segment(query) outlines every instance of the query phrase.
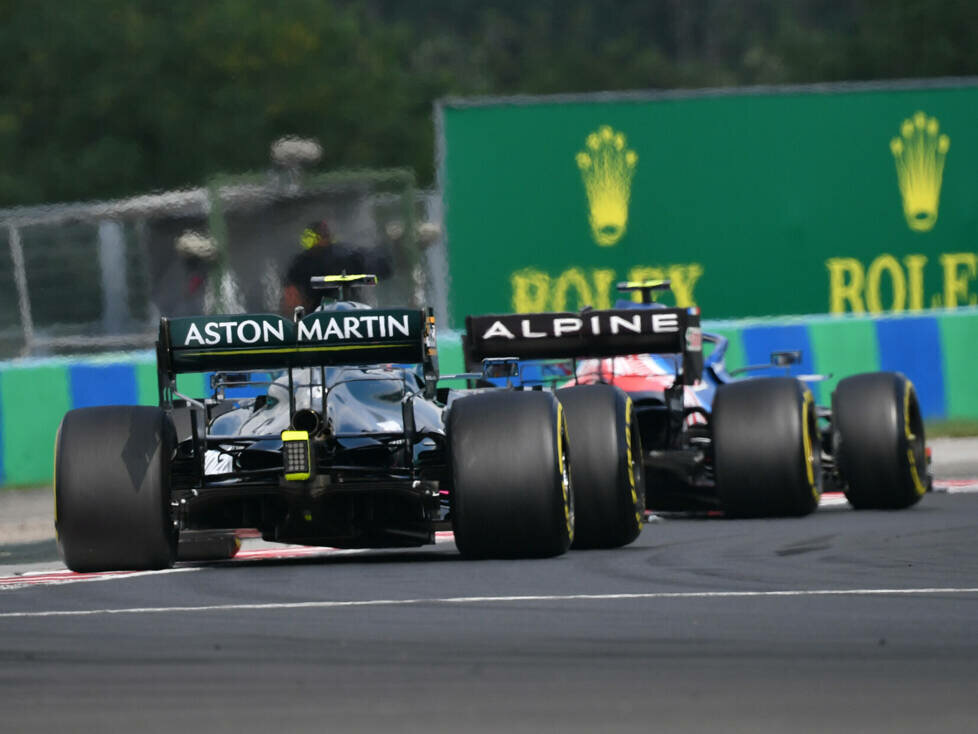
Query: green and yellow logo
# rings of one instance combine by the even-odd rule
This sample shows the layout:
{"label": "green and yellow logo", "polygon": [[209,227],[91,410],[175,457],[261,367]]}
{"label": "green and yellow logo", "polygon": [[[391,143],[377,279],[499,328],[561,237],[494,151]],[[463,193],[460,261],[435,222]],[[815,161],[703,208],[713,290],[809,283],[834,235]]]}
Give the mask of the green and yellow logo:
{"label": "green and yellow logo", "polygon": [[923,111],[917,111],[912,118],[903,120],[899,136],[891,139],[890,148],[894,158],[905,218],[911,231],[926,232],[933,228],[937,220],[944,165],[951,141],[948,135],[939,133],[939,124],[936,118],[927,116]]}
{"label": "green and yellow logo", "polygon": [[638,159],[634,150],[628,150],[625,135],[604,124],[597,130],[589,134],[586,139],[585,149],[577,153],[576,161],[581,174],[588,201],[589,211],[589,220],[594,240],[599,246],[614,246],[626,233],[631,185]]}

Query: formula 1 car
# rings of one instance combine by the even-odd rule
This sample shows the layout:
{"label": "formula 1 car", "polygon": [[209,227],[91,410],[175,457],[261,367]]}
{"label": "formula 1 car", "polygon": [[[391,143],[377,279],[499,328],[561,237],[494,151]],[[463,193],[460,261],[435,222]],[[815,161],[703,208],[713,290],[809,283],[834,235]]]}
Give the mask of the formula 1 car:
{"label": "formula 1 car", "polygon": [[[372,308],[347,300],[348,289],[377,282],[373,275],[314,277],[314,285],[339,291],[339,298],[306,315],[299,308],[292,320],[268,313],[161,319],[157,352],[159,406],[110,406],[75,409],[65,414],[56,439],[55,477],[56,530],[65,565],[76,571],[166,568],[178,560],[207,560],[231,557],[237,551],[236,529],[257,528],[265,540],[346,548],[418,546],[435,541],[435,531],[453,529],[458,550],[467,557],[543,557],[564,553],[574,538],[575,511],[569,473],[567,411],[551,392],[536,390],[452,390],[439,387],[434,317],[429,310]],[[212,397],[196,398],[178,392],[178,374],[211,372]],[[236,398],[233,393],[249,387],[258,394]],[[485,365],[489,372],[499,367],[491,358]]]}
{"label": "formula 1 car", "polygon": [[[883,372],[854,375],[838,381],[830,408],[816,406],[806,380],[823,378],[782,376],[735,379],[724,369],[725,337],[702,333],[698,308],[666,308],[654,302],[654,292],[670,287],[668,280],[617,284],[620,291],[640,291],[643,303],[619,302],[619,308],[568,313],[534,313],[468,316],[463,344],[467,364],[505,355],[520,362],[520,381],[561,385],[556,394],[585,385],[618,387],[626,392],[633,405],[640,436],[645,507],[658,511],[722,510],[732,516],[801,516],[816,510],[823,489],[842,490],[853,508],[899,509],[914,505],[929,488],[923,421],[913,384],[903,374]],[[589,431],[589,442],[607,428],[599,424],[581,427],[570,420],[572,466],[579,446],[574,439],[579,432]],[[798,352],[773,353],[772,364],[787,368],[801,360]],[[703,342],[713,347],[704,362]]]}

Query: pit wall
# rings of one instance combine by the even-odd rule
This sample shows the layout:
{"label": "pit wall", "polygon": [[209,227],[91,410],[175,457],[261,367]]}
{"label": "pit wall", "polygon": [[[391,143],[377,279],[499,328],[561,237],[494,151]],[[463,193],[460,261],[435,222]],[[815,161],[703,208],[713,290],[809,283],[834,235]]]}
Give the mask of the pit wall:
{"label": "pit wall", "polygon": [[[964,308],[925,315],[882,317],[810,317],[706,322],[703,329],[728,337],[727,368],[768,363],[771,351],[802,349],[803,360],[796,373],[831,374],[829,380],[813,384],[816,400],[827,405],[837,380],[855,373],[880,370],[902,371],[914,382],[926,419],[964,418],[978,419],[975,359],[978,355],[978,308]],[[157,385],[154,352],[148,351],[86,357],[0,362],[0,486],[47,484],[53,476],[53,445],[59,423],[67,409],[110,404],[157,404]],[[438,339],[442,375],[464,371],[459,335],[443,332]],[[207,393],[208,375],[181,375],[177,386],[182,393],[198,397]]]}

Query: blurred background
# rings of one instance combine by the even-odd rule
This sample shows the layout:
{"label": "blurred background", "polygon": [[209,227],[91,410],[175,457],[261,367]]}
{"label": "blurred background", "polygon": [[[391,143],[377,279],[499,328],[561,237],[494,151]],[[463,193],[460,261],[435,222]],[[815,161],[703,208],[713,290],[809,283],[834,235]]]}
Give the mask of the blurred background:
{"label": "blurred background", "polygon": [[[49,483],[52,441],[65,410],[89,405],[157,402],[154,340],[161,315],[282,311],[284,278],[310,224],[326,220],[334,240],[358,249],[389,273],[376,294],[380,305],[432,305],[438,313],[442,372],[463,368],[457,331],[466,313],[610,306],[620,278],[671,277],[676,305],[702,305],[711,329],[729,338],[728,367],[766,362],[772,350],[802,349],[804,370],[835,375],[814,389],[824,404],[839,377],[863,370],[898,369],[914,379],[927,419],[968,419],[963,431],[978,432],[978,398],[971,365],[978,337],[978,3],[972,0],[95,0],[0,0],[0,485]],[[207,376],[186,375],[180,389],[204,395]]]}
{"label": "blurred background", "polygon": [[159,315],[279,308],[282,278],[307,222],[327,218],[335,238],[371,251],[393,265],[394,276],[381,292],[382,302],[434,302],[444,313],[448,297],[442,197],[436,173],[434,104],[442,98],[681,89],[966,76],[978,73],[978,4],[965,0],[443,0],[119,1],[0,0],[0,359],[149,347]]}

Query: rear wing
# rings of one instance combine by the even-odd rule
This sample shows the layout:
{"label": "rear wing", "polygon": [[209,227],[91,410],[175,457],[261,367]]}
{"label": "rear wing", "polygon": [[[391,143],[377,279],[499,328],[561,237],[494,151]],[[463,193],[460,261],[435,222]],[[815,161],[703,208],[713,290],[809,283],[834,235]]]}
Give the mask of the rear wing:
{"label": "rear wing", "polygon": [[158,346],[158,367],[161,373],[175,374],[187,372],[265,370],[320,366],[395,363],[426,364],[434,355],[434,318],[422,310],[399,309],[363,310],[316,311],[294,322],[274,314],[240,314],[161,319]]}
{"label": "rear wing", "polygon": [[692,384],[701,378],[703,366],[702,337],[698,308],[630,308],[626,309],[589,310],[578,313],[537,313],[471,316],[466,317],[465,357],[468,364],[477,364],[484,358],[516,357],[522,359],[562,359],[594,357],[598,358],[647,353],[681,355],[683,383]]}

